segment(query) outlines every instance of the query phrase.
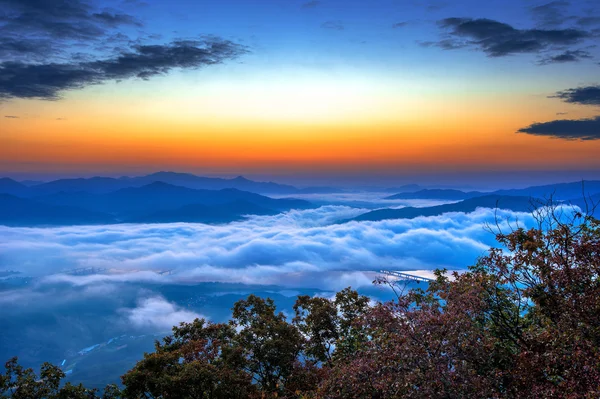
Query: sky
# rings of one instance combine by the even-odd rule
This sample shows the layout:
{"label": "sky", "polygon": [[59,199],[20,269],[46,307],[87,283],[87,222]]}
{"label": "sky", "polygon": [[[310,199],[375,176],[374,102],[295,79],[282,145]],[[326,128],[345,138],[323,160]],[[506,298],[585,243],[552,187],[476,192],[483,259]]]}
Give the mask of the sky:
{"label": "sky", "polygon": [[600,177],[600,49],[600,5],[595,1],[551,1],[511,0],[506,1],[334,0],[193,0],[60,0],[0,0],[0,175],[20,177],[115,175],[143,174],[161,170],[175,170],[207,175],[235,175],[280,177],[325,176],[368,182],[391,176],[409,177],[434,175],[493,176],[538,176],[560,173],[570,179]]}

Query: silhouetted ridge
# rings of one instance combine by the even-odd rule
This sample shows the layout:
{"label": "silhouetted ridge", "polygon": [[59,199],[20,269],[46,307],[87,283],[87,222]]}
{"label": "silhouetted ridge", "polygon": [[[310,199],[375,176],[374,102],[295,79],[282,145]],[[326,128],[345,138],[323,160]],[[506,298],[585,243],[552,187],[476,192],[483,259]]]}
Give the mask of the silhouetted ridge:
{"label": "silhouetted ridge", "polygon": [[359,221],[377,221],[389,219],[410,219],[422,216],[438,216],[450,212],[472,212],[479,208],[493,208],[506,209],[518,212],[528,212],[540,205],[529,197],[523,197],[489,195],[475,198],[474,198],[455,203],[423,208],[408,207],[399,209],[381,209],[365,213],[350,220]]}
{"label": "silhouetted ridge", "polygon": [[489,193],[475,191],[469,192],[447,189],[426,189],[411,193],[401,193],[385,198],[388,199],[437,199],[456,200],[472,198],[489,195],[512,196],[522,196],[549,199],[551,197],[555,200],[568,200],[574,198],[580,198],[586,195],[594,195],[600,193],[600,181],[577,181],[579,182],[562,183],[539,186],[534,186],[521,189],[511,189],[499,190]]}
{"label": "silhouetted ridge", "polygon": [[29,191],[29,187],[26,186],[12,179],[8,178],[0,178],[0,193],[9,194],[19,196],[26,196]]}
{"label": "silhouetted ridge", "polygon": [[135,218],[128,221],[135,223],[170,223],[175,222],[212,223],[226,223],[234,221],[242,220],[248,215],[273,215],[280,212],[274,210],[265,208],[249,202],[240,200],[230,203],[210,206],[198,204],[187,205],[173,210],[158,211],[145,216]]}
{"label": "silhouetted ridge", "polygon": [[486,193],[478,192],[464,192],[459,190],[449,189],[425,189],[414,192],[409,192],[401,193],[384,198],[391,200],[402,199],[427,199],[450,200],[461,200],[486,195]]}
{"label": "silhouetted ridge", "polygon": [[[229,204],[240,202],[250,204],[255,208],[246,207],[245,213],[254,214],[272,214],[293,209],[306,209],[314,206],[305,200],[291,199],[276,199],[258,194],[231,188],[219,190],[198,190],[172,185],[164,182],[156,181],[141,187],[133,187],[123,188],[107,194],[92,194],[85,192],[61,192],[49,195],[35,197],[36,201],[54,206],[69,206],[112,215],[120,222],[144,219],[157,212],[172,211],[190,205],[201,206],[213,206]],[[243,213],[243,209],[222,207],[213,211],[220,211],[218,221],[233,220],[239,220]],[[204,217],[195,216],[190,220],[186,220],[185,213],[177,212],[169,216],[160,216],[170,220],[175,219],[182,222],[210,220],[207,213]],[[227,216],[226,211],[232,213]]]}
{"label": "silhouetted ridge", "polygon": [[0,194],[0,224],[12,226],[65,225],[96,224],[114,223],[115,219],[109,215],[99,212],[90,211],[76,207],[66,206],[56,206],[45,204],[30,200],[21,198],[7,194]]}

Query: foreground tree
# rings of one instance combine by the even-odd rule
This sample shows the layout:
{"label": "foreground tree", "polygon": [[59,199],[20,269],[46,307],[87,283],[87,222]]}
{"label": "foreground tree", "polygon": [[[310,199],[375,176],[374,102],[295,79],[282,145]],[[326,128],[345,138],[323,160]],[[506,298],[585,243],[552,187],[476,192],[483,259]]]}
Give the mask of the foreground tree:
{"label": "foreground tree", "polygon": [[557,207],[543,208],[536,214],[539,225],[532,229],[516,228],[507,233],[497,231],[497,238],[504,248],[493,249],[466,273],[453,275],[451,280],[441,272],[426,291],[416,290],[400,296],[396,302],[377,305],[363,321],[371,337],[354,356],[335,363],[321,387],[320,396],[327,398],[464,398],[551,398],[600,398],[600,226],[598,220],[576,213],[571,218]]}
{"label": "foreground tree", "polygon": [[[95,389],[87,389],[81,385],[74,385],[67,383],[61,387],[61,381],[65,376],[64,372],[59,368],[48,363],[44,363],[41,367],[39,377],[31,368],[25,368],[18,364],[17,358],[11,358],[5,365],[5,373],[0,376],[0,398],[27,399],[99,399],[100,397]],[[108,387],[102,399],[119,399],[118,389],[114,391],[113,387]]]}
{"label": "foreground tree", "polygon": [[319,297],[299,296],[294,306],[295,316],[292,321],[305,338],[305,358],[317,364],[323,364],[331,367],[335,358],[352,356],[364,342],[368,339],[361,322],[369,309],[369,298],[359,294],[350,288],[346,288],[336,294],[334,299]]}
{"label": "foreground tree", "polygon": [[236,335],[235,330],[227,324],[210,324],[200,319],[188,324],[183,323],[178,327],[174,327],[172,335],[155,344],[155,353],[145,354],[143,359],[131,370],[122,377],[125,388],[122,395],[126,398],[166,398],[195,399],[244,398],[253,397],[257,390],[252,383],[252,375],[245,371],[247,361],[243,356],[242,348],[236,345],[234,339]]}

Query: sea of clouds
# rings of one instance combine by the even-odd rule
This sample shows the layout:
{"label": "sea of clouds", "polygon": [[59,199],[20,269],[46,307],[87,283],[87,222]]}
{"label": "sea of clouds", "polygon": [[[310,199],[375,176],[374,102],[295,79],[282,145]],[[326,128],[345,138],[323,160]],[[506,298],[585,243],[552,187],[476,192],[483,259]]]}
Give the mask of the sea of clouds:
{"label": "sea of clouds", "polygon": [[[158,282],[183,283],[212,281],[279,285],[289,287],[306,287],[335,290],[351,285],[357,287],[372,284],[372,272],[382,269],[406,270],[463,269],[475,263],[495,242],[495,237],[485,226],[498,220],[506,227],[506,220],[528,224],[533,222],[531,215],[487,209],[480,209],[472,213],[450,213],[440,216],[370,222],[337,223],[361,214],[367,210],[343,206],[324,206],[317,209],[287,212],[276,216],[256,216],[244,221],[222,225],[186,224],[135,224],[41,228],[22,228],[0,227],[0,270],[15,270],[24,275],[37,277],[40,282],[62,282],[78,286],[92,285],[105,282]],[[102,273],[87,275],[71,275],[68,270],[78,268],[106,269]]]}

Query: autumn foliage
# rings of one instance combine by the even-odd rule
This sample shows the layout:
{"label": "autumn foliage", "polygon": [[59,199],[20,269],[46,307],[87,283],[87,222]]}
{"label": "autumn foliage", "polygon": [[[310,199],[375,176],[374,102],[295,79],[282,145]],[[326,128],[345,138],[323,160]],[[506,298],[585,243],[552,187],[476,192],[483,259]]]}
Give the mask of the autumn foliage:
{"label": "autumn foliage", "polygon": [[[122,392],[113,387],[108,392],[111,398],[405,398],[600,398],[600,221],[578,214],[566,220],[553,206],[538,213],[539,225],[531,229],[516,227],[507,232],[495,230],[499,244],[465,273],[449,275],[438,270],[436,280],[423,289],[403,292],[397,282],[381,280],[397,292],[397,300],[375,304],[351,289],[342,290],[333,298],[300,296],[294,306],[295,314],[291,319],[277,312],[273,301],[252,296],[235,304],[231,322],[216,324],[200,320],[178,326],[122,378]],[[18,394],[40,383],[26,374],[26,382],[19,381],[23,372],[14,361],[7,363],[7,373],[0,378],[0,395]],[[47,381],[58,390],[55,376]]]}

